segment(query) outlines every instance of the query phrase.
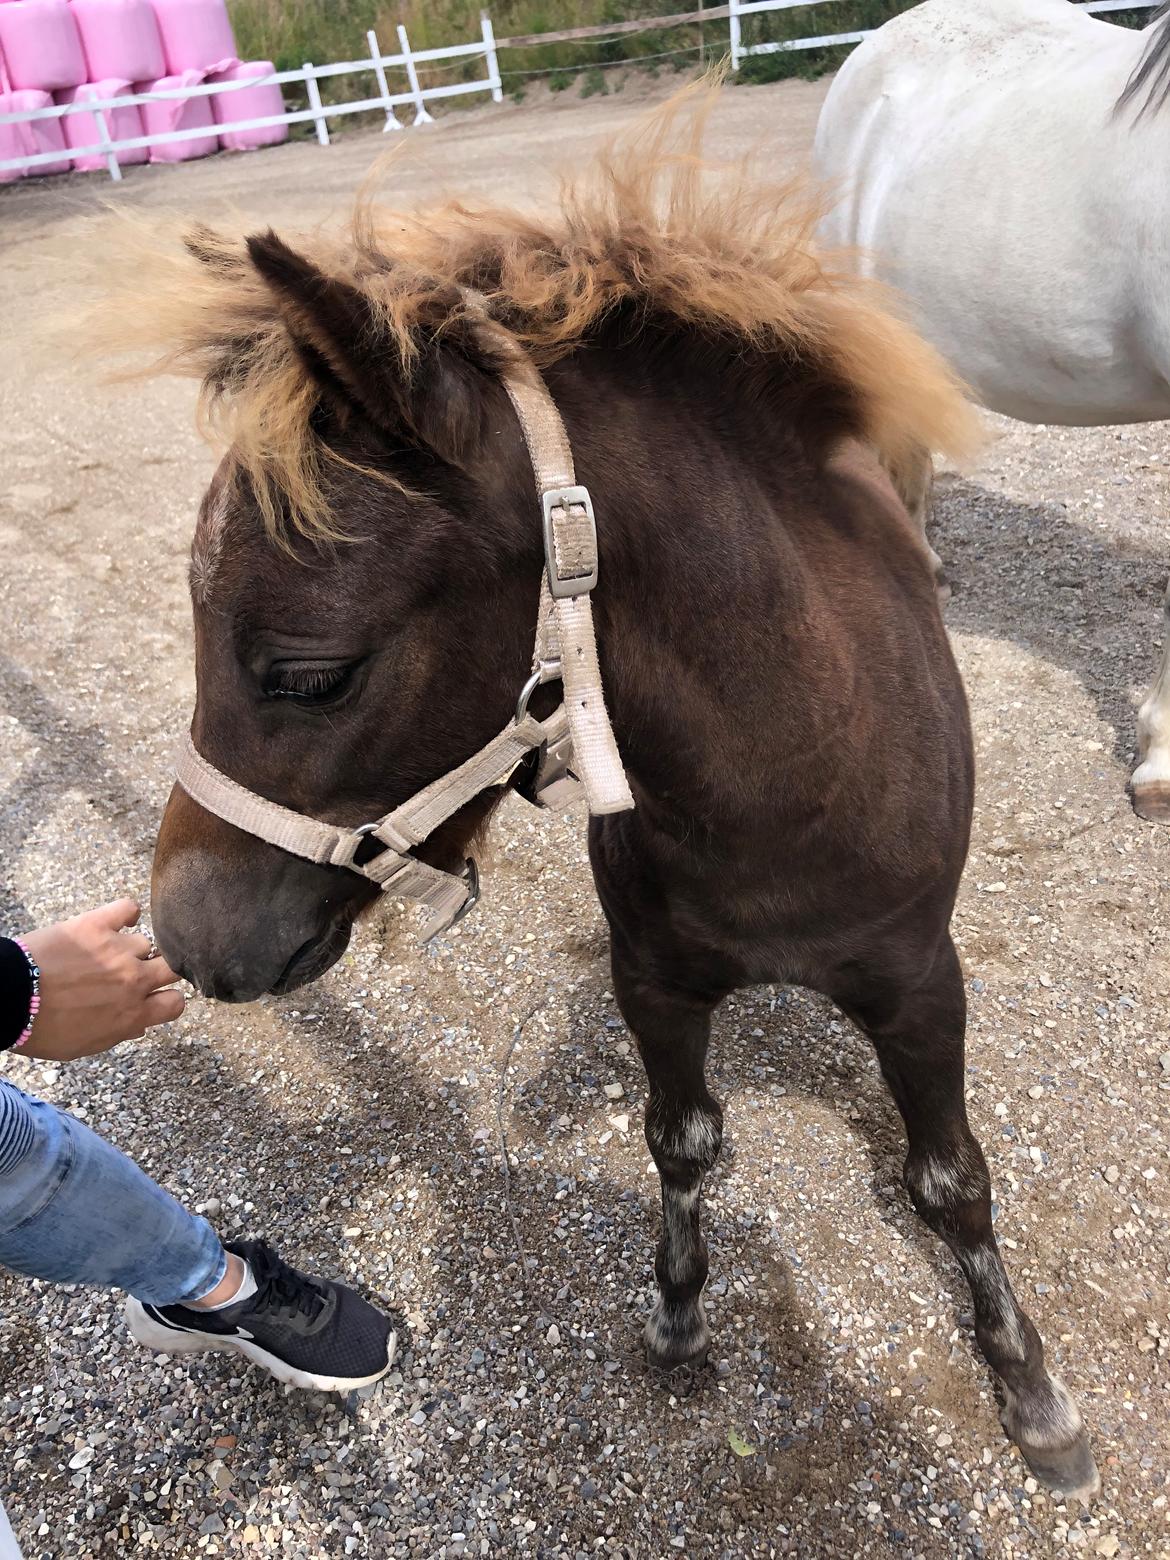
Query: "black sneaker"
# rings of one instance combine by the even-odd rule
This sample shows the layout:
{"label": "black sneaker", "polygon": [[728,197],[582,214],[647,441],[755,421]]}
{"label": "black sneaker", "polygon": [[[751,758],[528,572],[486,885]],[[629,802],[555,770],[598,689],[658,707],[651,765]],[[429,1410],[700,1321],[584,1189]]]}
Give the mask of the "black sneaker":
{"label": "black sneaker", "polygon": [[340,1284],[306,1276],[283,1262],[264,1242],[226,1243],[226,1248],[249,1263],[257,1286],[256,1292],[237,1304],[210,1311],[177,1305],[159,1307],[128,1298],[125,1312],[133,1339],[156,1352],[168,1354],[210,1351],[235,1352],[261,1365],[280,1381],[299,1387],[346,1393],[379,1380],[390,1368],[396,1351],[396,1335],[387,1317],[352,1290]]}

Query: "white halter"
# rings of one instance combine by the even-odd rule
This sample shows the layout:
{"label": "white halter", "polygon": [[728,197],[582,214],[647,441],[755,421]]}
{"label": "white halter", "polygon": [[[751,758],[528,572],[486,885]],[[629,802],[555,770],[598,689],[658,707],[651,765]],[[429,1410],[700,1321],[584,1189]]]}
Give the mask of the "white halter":
{"label": "white halter", "polygon": [[[503,382],[523,429],[542,507],[546,569],[542,581],[532,675],[519,696],[515,719],[479,752],[377,821],[350,828],[326,823],[269,801],[230,779],[197,752],[188,734],[175,765],[178,782],[197,804],[245,832],[313,862],[347,868],[375,882],[382,891],[423,902],[432,911],[423,931],[423,942],[452,926],[479,898],[478,873],[470,859],[462,876],[442,872],[417,859],[410,851],[484,789],[507,780],[528,753],[540,753],[530,795],[540,806],[563,807],[583,788],[592,814],[616,813],[634,806],[604,702],[590,600],[598,575],[597,537],[592,502],[587,489],[576,484],[572,453],[560,415],[538,371],[529,359],[515,358],[503,372]],[[528,700],[539,684],[560,678],[565,701],[545,722],[528,715]],[[355,858],[367,838],[386,848],[360,864]]]}

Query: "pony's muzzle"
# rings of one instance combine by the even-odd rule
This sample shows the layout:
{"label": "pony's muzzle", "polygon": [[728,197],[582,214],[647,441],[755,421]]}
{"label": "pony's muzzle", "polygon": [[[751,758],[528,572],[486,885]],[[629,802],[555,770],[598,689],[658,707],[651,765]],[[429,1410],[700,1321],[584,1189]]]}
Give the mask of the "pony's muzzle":
{"label": "pony's muzzle", "polygon": [[266,994],[293,991],[322,975],[345,952],[354,918],[379,890],[367,880],[343,869],[315,865],[257,840],[203,810],[176,785],[166,809],[155,854],[151,906],[156,942],[173,968],[205,996],[228,1002],[247,1002]]}

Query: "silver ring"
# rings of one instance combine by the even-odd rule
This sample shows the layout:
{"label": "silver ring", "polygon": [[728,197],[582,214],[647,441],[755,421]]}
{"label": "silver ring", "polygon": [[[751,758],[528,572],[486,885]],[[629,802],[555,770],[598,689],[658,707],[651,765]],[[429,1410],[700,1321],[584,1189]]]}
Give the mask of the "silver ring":
{"label": "silver ring", "polygon": [[515,714],[515,724],[519,725],[526,717],[531,697],[540,686],[561,677],[562,671],[560,660],[541,662],[525,683],[518,698]]}

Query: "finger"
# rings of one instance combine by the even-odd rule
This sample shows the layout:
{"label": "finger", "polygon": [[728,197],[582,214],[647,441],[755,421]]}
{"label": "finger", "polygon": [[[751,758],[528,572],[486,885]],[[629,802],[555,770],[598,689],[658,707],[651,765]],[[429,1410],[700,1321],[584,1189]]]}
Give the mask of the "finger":
{"label": "finger", "polygon": [[118,940],[119,947],[124,948],[138,959],[144,961],[149,959],[154,945],[148,937],[140,933],[123,934]]}
{"label": "finger", "polygon": [[131,897],[123,897],[99,908],[93,914],[111,928],[117,930],[136,924],[141,914],[140,905]]}
{"label": "finger", "polygon": [[144,963],[143,974],[146,984],[145,989],[152,992],[160,988],[173,986],[183,978],[175,972],[161,955],[157,955]]}
{"label": "finger", "polygon": [[186,1000],[181,990],[171,987],[148,995],[142,1005],[142,1015],[147,1028],[166,1023],[172,1022],[180,1017],[186,1005]]}

